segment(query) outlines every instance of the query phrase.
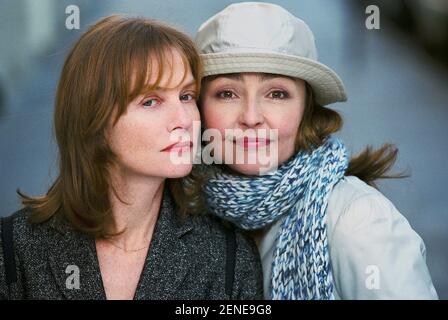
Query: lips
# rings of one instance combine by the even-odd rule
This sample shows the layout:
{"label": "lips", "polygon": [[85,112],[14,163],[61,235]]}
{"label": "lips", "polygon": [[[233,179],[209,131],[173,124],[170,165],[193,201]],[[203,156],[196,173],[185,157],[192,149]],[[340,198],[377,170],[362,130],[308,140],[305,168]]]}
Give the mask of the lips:
{"label": "lips", "polygon": [[180,142],[174,143],[161,150],[162,152],[181,151],[189,151],[193,146],[193,142],[191,141],[186,141],[184,142]]}
{"label": "lips", "polygon": [[242,138],[233,140],[235,144],[246,149],[265,147],[270,144],[270,140],[265,138],[255,137],[246,137]]}

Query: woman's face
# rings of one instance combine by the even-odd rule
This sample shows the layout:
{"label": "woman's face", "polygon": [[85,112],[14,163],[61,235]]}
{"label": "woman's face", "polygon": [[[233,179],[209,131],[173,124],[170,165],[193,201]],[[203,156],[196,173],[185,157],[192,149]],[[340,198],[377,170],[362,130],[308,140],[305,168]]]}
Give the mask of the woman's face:
{"label": "woman's face", "polygon": [[[230,151],[234,155],[241,151],[244,155],[244,159],[248,160],[251,153],[258,160],[257,153],[264,152],[269,158],[269,164],[281,164],[294,154],[296,134],[304,112],[306,90],[304,81],[283,76],[260,73],[242,73],[238,74],[221,75],[209,82],[203,89],[202,112],[205,128],[213,128],[220,131],[222,138],[222,150],[215,150],[220,158]],[[234,170],[247,175],[259,175],[262,164],[258,161],[250,163],[236,163],[232,161],[228,166]],[[243,139],[226,137],[225,129],[240,129],[249,138]],[[265,133],[271,129],[278,129],[276,137],[266,139]],[[267,147],[271,152],[265,152]]]}
{"label": "woman's face", "polygon": [[[111,149],[118,157],[120,167],[123,173],[139,176],[173,178],[185,176],[191,171],[192,165],[191,157],[193,150],[193,143],[196,144],[197,136],[193,136],[193,122],[201,120],[199,114],[195,100],[197,95],[195,82],[189,67],[184,79],[184,65],[180,54],[173,49],[172,63],[167,63],[159,87],[148,94],[139,96],[127,106],[127,110],[119,119],[115,126],[111,128],[107,135]],[[150,83],[154,83],[157,76],[157,70],[153,70]]]}

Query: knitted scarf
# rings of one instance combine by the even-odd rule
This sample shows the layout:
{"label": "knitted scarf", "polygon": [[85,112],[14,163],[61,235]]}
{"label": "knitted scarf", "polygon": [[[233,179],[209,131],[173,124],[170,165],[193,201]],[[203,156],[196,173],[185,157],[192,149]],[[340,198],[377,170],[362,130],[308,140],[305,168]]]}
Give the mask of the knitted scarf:
{"label": "knitted scarf", "polygon": [[326,231],[326,211],[329,195],[334,186],[343,178],[348,165],[347,150],[340,140],[330,136],[322,145],[310,152],[300,151],[276,170],[266,175],[254,176],[236,176],[215,168],[212,176],[206,183],[203,190],[205,202],[212,213],[235,224],[241,228],[248,230],[260,229],[269,225],[281,218],[285,218],[276,237],[270,287],[270,298],[275,299],[303,300],[314,299],[333,299],[333,283]]}

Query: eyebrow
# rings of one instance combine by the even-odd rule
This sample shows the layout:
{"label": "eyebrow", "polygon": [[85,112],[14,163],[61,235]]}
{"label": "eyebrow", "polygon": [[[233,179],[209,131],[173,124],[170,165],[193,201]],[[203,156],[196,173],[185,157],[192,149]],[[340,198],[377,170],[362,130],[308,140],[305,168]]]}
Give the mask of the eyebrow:
{"label": "eyebrow", "polygon": [[260,75],[259,76],[263,82],[266,81],[271,80],[277,78],[285,78],[285,76],[274,74],[269,74],[263,73]]}
{"label": "eyebrow", "polygon": [[[196,87],[196,81],[193,79],[186,84],[181,87],[184,88],[194,86]],[[165,91],[171,89],[175,89],[173,88],[169,88],[157,86],[158,87],[152,88],[154,89],[150,91]]]}
{"label": "eyebrow", "polygon": [[[284,78],[285,76],[275,74],[263,73],[258,73],[257,75],[263,82],[266,81],[276,78]],[[243,81],[243,78],[241,74],[239,73],[234,73],[232,74],[225,74],[219,75],[219,78],[227,78],[231,80],[242,81]]]}
{"label": "eyebrow", "polygon": [[240,81],[244,80],[243,79],[240,73],[233,73],[229,74],[222,74],[217,77],[218,78],[227,78],[233,80]]}

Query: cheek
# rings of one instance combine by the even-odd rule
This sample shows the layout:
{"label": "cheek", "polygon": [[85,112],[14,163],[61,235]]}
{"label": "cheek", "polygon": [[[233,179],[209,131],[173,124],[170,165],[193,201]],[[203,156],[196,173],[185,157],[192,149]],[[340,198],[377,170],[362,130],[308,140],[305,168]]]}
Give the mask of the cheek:
{"label": "cheek", "polygon": [[297,134],[299,126],[303,116],[303,108],[297,108],[297,105],[291,106],[282,110],[272,114],[270,118],[270,127],[278,129],[279,140],[294,140]]}
{"label": "cheek", "polygon": [[301,119],[301,117],[287,117],[281,121],[282,125],[278,127],[279,129],[279,138],[282,139],[286,139],[288,140],[293,139],[293,141],[296,137]]}
{"label": "cheek", "polygon": [[295,107],[288,108],[287,112],[278,115],[278,122],[276,126],[278,129],[278,162],[281,164],[292,156],[295,152],[295,144],[298,132],[299,126],[302,120],[304,107],[297,108],[297,104]]}
{"label": "cheek", "polygon": [[213,128],[211,129],[217,129],[223,132],[225,129],[234,128],[234,117],[232,113],[228,110],[224,112],[219,108],[210,106],[204,103],[202,111],[204,126],[205,129]]}
{"label": "cheek", "polygon": [[113,151],[123,159],[132,158],[137,156],[142,152],[146,152],[154,148],[157,129],[157,122],[146,122],[141,119],[123,116],[112,130],[110,137],[110,144]]}

